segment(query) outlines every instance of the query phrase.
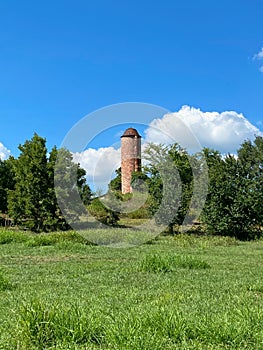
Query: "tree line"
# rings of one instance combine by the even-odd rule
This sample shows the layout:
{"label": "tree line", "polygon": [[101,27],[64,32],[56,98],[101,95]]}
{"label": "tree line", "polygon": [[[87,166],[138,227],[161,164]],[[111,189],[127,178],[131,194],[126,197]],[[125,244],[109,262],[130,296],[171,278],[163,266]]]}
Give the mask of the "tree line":
{"label": "tree line", "polygon": [[[172,235],[177,227],[198,221],[205,233],[210,234],[235,236],[240,239],[253,239],[261,236],[263,228],[263,138],[258,135],[253,142],[248,140],[242,144],[235,155],[223,155],[219,151],[206,148],[195,154],[190,154],[176,143],[168,146],[149,144],[144,153],[146,164],[140,172],[133,173],[131,184],[135,193],[147,191],[147,199],[143,207],[130,214],[134,216],[139,215],[144,218],[154,217],[156,223],[166,225]],[[118,211],[119,201],[128,201],[133,194],[121,195],[121,169],[116,170],[117,176],[109,184],[108,198],[115,209],[110,211],[98,198],[92,198],[92,193],[86,181],[86,171],[73,161],[72,154],[67,150],[53,147],[49,154],[46,145],[46,140],[35,133],[32,139],[19,146],[20,154],[17,158],[10,157],[6,160],[0,160],[0,222],[10,218],[13,224],[37,232],[70,229],[69,218],[73,221],[80,217],[87,205],[90,213],[103,223],[116,224],[121,213]]]}
{"label": "tree line", "polygon": [[[254,141],[247,140],[239,148],[236,155],[228,154],[222,154],[218,151],[206,148],[195,154],[190,154],[177,144],[167,146],[163,145],[149,144],[144,153],[144,158],[148,164],[143,167],[142,172],[133,173],[132,180],[134,190],[142,191],[140,183],[145,183],[149,194],[145,207],[146,215],[154,216],[156,222],[167,225],[171,234],[182,225],[193,224],[197,213],[199,226],[205,234],[224,235],[232,236],[241,239],[253,239],[261,236],[263,229],[263,137],[257,136]],[[116,177],[110,184],[111,191],[120,193],[121,179],[121,170],[119,169]],[[138,213],[142,213],[141,208]]]}

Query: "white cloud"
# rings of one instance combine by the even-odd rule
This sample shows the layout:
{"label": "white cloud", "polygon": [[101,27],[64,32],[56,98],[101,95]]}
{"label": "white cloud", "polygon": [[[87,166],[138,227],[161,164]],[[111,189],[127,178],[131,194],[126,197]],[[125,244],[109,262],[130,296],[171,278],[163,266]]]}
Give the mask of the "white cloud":
{"label": "white cloud", "polygon": [[[234,111],[216,112],[204,112],[199,109],[188,106],[183,106],[178,112],[165,114],[162,118],[154,119],[146,130],[144,142],[143,149],[147,143],[151,142],[168,144],[177,142],[185,148],[191,151],[195,151],[199,143],[199,149],[203,147],[209,147],[220,151],[223,153],[235,153],[243,141],[247,139],[254,139],[256,135],[263,135],[258,128],[253,125],[241,114]],[[106,190],[108,184],[115,173],[115,170],[120,167],[121,159],[120,149],[114,149],[113,146],[96,150],[90,148],[80,153],[74,153],[74,160],[79,163],[87,172],[88,182],[92,189],[101,189]]]}
{"label": "white cloud", "polygon": [[263,66],[262,66],[259,68],[260,72],[262,72],[263,74]]}
{"label": "white cloud", "polygon": [[259,130],[246,119],[243,115],[233,111],[226,111],[221,113],[217,112],[204,112],[199,109],[187,106],[184,106],[177,112],[166,114],[162,118],[153,120],[146,132],[146,141],[151,142],[161,142],[167,144],[173,142],[177,142],[187,149],[194,150],[198,141],[202,147],[208,147],[216,149],[222,152],[235,152],[243,141],[247,139],[254,139],[255,135],[263,134]]}
{"label": "white cloud", "polygon": [[87,179],[89,184],[94,190],[103,189],[103,190],[107,189],[107,185],[115,174],[115,170],[120,167],[121,160],[121,156],[120,149],[117,150],[112,147],[107,147],[105,148],[100,148],[97,150],[90,148],[84,151],[73,154],[73,159],[77,162],[86,170],[87,174]]}
{"label": "white cloud", "polygon": [[10,150],[8,150],[0,141],[0,159],[2,160],[7,159],[10,155],[11,154]]}
{"label": "white cloud", "polygon": [[263,46],[260,51],[256,54],[255,54],[253,58],[256,59],[260,60],[263,59]]}

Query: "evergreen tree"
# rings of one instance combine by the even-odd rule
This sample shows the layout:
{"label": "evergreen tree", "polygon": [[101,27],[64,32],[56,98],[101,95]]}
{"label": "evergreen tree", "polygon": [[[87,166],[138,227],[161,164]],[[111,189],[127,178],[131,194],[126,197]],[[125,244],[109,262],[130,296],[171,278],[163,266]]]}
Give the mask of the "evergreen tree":
{"label": "evergreen tree", "polygon": [[[32,139],[19,146],[20,156],[13,163],[15,185],[13,190],[10,190],[8,194],[8,212],[10,217],[14,219],[14,223],[22,227],[25,227],[36,232],[70,228],[69,223],[65,220],[76,219],[83,211],[84,206],[82,203],[88,204],[91,196],[91,192],[85,180],[85,170],[80,168],[79,164],[74,163],[70,152],[64,149],[58,150],[54,147],[47,158],[46,140],[35,134]],[[59,195],[59,204],[56,195],[56,190]],[[70,214],[65,218],[63,215]]]}
{"label": "evergreen tree", "polygon": [[246,141],[243,143],[238,151],[238,157],[241,169],[240,172],[242,175],[246,190],[246,197],[245,199],[249,206],[248,212],[250,217],[249,221],[254,230],[254,234],[257,234],[258,232],[262,232],[263,226],[263,212],[262,208],[263,198],[263,137],[259,136],[255,138],[254,142]]}
{"label": "evergreen tree", "polygon": [[110,181],[109,188],[110,191],[119,192],[121,192],[121,167],[119,168],[115,171],[116,175],[116,177]]}
{"label": "evergreen tree", "polygon": [[261,235],[263,222],[262,217],[263,182],[262,175],[263,164],[262,153],[262,138],[256,138],[254,145],[249,141],[245,142],[238,151],[238,156],[229,155],[222,157],[218,152],[205,149],[204,151],[209,168],[209,190],[206,203],[202,214],[202,218],[209,233],[234,236],[240,239],[249,239],[257,237]]}
{"label": "evergreen tree", "polygon": [[35,134],[30,141],[26,141],[23,145],[19,145],[20,155],[16,162],[14,162],[15,178],[15,186],[14,190],[9,191],[8,202],[9,215],[14,219],[15,224],[25,226],[34,231],[38,232],[47,229],[47,222],[49,218],[49,212],[48,208],[49,200],[48,192],[49,186],[49,179],[47,167],[47,152],[45,139]]}
{"label": "evergreen tree", "polygon": [[7,213],[8,209],[7,200],[8,194],[8,190],[13,190],[15,185],[15,177],[13,165],[15,161],[16,160],[12,157],[11,157],[6,160],[2,161],[0,158],[0,212],[3,213]]}

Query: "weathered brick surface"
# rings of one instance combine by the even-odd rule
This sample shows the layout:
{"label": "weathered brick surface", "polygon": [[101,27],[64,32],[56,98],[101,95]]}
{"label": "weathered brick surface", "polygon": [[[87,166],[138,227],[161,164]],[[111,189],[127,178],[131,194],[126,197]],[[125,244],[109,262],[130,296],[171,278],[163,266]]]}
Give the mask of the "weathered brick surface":
{"label": "weathered brick surface", "polygon": [[132,172],[141,170],[141,137],[138,133],[136,129],[130,128],[124,132],[121,138],[121,166],[122,192],[123,194],[133,192],[130,184],[131,180]]}

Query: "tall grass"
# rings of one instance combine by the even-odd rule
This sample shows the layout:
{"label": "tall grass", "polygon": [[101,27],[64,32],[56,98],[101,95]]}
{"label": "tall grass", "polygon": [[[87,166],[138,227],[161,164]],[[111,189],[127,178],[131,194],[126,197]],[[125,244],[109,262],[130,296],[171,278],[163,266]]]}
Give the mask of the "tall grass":
{"label": "tall grass", "polygon": [[0,229],[0,244],[19,243],[25,242],[28,238],[27,234],[21,231],[14,231],[6,229]]}
{"label": "tall grass", "polygon": [[[0,244],[0,262],[2,277],[2,290],[0,289],[0,350],[133,350],[137,349],[148,350],[197,349],[201,350],[244,349],[262,349],[263,339],[263,292],[262,273],[263,241],[249,242],[240,242],[216,237],[181,235],[173,237],[161,237],[155,240],[153,244],[145,244],[131,248],[119,249],[108,249],[104,246],[87,245],[87,238],[73,234],[60,232],[44,235],[33,235],[27,232],[21,232],[26,241],[9,240],[9,244]],[[114,239],[114,231],[108,238],[106,231],[93,230],[91,234],[101,233],[101,239]],[[121,237],[121,229],[115,232],[119,240]]]}
{"label": "tall grass", "polygon": [[1,291],[10,290],[14,288],[14,286],[11,282],[8,276],[4,272],[0,270],[0,293]]}
{"label": "tall grass", "polygon": [[58,305],[54,304],[48,305],[38,300],[36,300],[28,304],[24,303],[20,308],[18,327],[20,342],[30,350],[32,346],[38,349],[45,349],[60,343],[86,344],[88,343],[95,344],[99,344],[103,342],[104,334],[104,325],[101,320],[97,315],[95,310],[84,310],[77,305]]}
{"label": "tall grass", "polygon": [[174,240],[177,246],[184,247],[194,247],[207,248],[219,246],[227,246],[238,245],[239,241],[233,237],[223,236],[209,236],[205,235],[187,234],[178,234],[174,236]]}
{"label": "tall grass", "polygon": [[176,309],[170,305],[146,304],[144,308],[129,307],[125,310],[108,310],[103,314],[98,307],[84,308],[77,304],[68,306],[62,305],[49,305],[39,301],[35,301],[29,304],[22,305],[20,309],[20,316],[17,329],[19,336],[19,342],[23,349],[53,349],[57,346],[66,349],[71,345],[76,344],[75,349],[100,349],[150,349],[154,350],[171,349],[252,349],[253,343],[258,342],[262,336],[262,329],[261,324],[263,313],[261,308],[252,308],[242,301],[238,302],[234,310],[221,310],[216,314],[199,314],[193,309],[190,317],[184,313],[179,304]]}
{"label": "tall grass", "polygon": [[139,270],[145,272],[170,272],[174,271],[179,268],[196,269],[205,269],[211,267],[208,263],[202,260],[192,256],[187,255],[165,254],[151,254],[145,256],[141,261],[139,265]]}
{"label": "tall grass", "polygon": [[0,244],[20,243],[24,243],[26,245],[30,247],[45,246],[49,246],[54,245],[58,243],[65,242],[74,242],[86,244],[92,244],[81,235],[74,231],[58,232],[37,234],[29,232],[23,231],[17,231],[4,229],[0,229]]}
{"label": "tall grass", "polygon": [[26,242],[26,245],[31,247],[44,246],[50,246],[63,242],[71,242],[87,244],[92,244],[89,242],[83,237],[76,232],[72,231],[68,231],[66,232],[60,232],[41,234],[30,236]]}

